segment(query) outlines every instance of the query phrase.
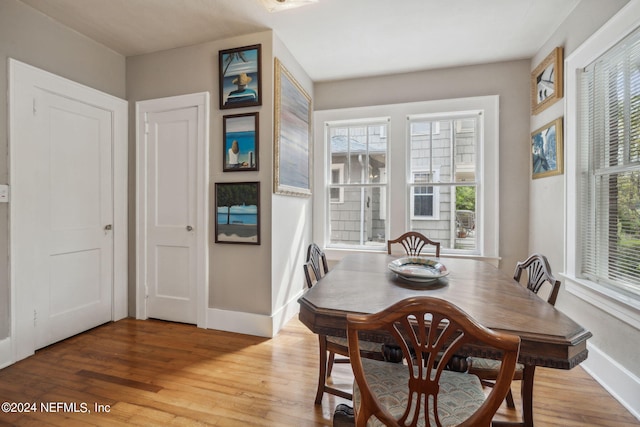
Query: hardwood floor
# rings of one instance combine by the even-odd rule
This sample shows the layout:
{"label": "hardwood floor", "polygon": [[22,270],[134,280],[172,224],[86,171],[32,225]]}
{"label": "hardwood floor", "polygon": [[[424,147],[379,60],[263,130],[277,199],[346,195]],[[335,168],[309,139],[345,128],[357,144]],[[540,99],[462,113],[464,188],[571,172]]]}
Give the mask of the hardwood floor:
{"label": "hardwood floor", "polygon": [[[193,326],[152,320],[144,321],[127,319],[102,326],[41,350],[33,356],[0,371],[0,402],[13,402],[13,409],[21,409],[25,403],[33,411],[28,413],[0,413],[0,425],[105,426],[211,425],[220,426],[330,426],[334,408],[339,403],[351,403],[326,394],[321,405],[314,405],[318,357],[317,338],[295,318],[273,340],[197,328]],[[538,369],[536,373],[534,412],[537,426],[640,426],[639,422],[579,367],[570,371]],[[336,365],[332,381],[348,390],[352,379],[349,365]],[[497,416],[501,419],[518,419],[518,413],[503,406]],[[515,385],[514,396],[520,392]]]}

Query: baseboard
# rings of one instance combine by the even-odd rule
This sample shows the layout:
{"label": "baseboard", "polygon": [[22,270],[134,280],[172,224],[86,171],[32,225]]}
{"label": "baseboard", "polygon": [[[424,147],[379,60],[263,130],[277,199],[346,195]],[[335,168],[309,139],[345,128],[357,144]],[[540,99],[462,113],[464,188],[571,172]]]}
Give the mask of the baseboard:
{"label": "baseboard", "polygon": [[588,343],[587,342],[589,353],[587,360],[580,365],[636,418],[640,420],[640,392],[640,379],[598,348]]}
{"label": "baseboard", "polygon": [[7,336],[7,338],[0,340],[0,369],[4,368],[14,363],[12,355],[11,342],[11,338]]}
{"label": "baseboard", "polygon": [[272,315],[266,315],[210,308],[207,310],[206,328],[270,338],[274,337],[287,322],[299,312],[299,305],[297,301],[301,294],[297,295]]}

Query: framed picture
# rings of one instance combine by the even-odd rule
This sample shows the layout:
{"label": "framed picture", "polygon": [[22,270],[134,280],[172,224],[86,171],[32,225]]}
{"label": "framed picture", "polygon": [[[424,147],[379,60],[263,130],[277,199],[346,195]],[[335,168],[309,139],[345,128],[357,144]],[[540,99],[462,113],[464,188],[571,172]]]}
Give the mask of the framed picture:
{"label": "framed picture", "polygon": [[532,179],[548,176],[563,174],[563,119],[559,118],[532,133],[531,137]]}
{"label": "framed picture", "polygon": [[311,98],[276,57],[275,62],[275,97],[274,156],[274,193],[297,196],[311,196],[311,180],[310,173],[312,169],[311,158]]}
{"label": "framed picture", "polygon": [[215,243],[231,243],[260,245],[260,182],[240,182],[238,183],[215,183],[216,214],[215,227]]}
{"label": "framed picture", "polygon": [[532,110],[533,114],[537,114],[545,109],[563,97],[563,47],[556,47],[536,68],[532,73],[531,78],[531,92]]}
{"label": "framed picture", "polygon": [[258,121],[259,112],[225,116],[223,118],[223,172],[240,171],[258,171],[258,144],[259,142]]}
{"label": "framed picture", "polygon": [[262,104],[261,92],[261,44],[248,46],[238,48],[219,51],[219,81],[220,109],[227,109],[254,106],[258,106]]}

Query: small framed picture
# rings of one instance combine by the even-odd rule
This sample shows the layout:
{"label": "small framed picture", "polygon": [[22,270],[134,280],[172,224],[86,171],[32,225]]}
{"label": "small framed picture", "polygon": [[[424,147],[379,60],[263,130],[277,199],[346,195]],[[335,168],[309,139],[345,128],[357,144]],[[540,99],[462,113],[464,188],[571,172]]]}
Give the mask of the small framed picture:
{"label": "small framed picture", "polygon": [[260,245],[260,182],[239,182],[237,183],[215,183],[216,216],[215,225],[215,243],[230,243]]}
{"label": "small framed picture", "polygon": [[531,91],[532,113],[536,115],[563,97],[563,47],[557,47],[540,63],[532,73],[531,78]]}
{"label": "small framed picture", "polygon": [[261,92],[261,44],[219,51],[219,95],[220,109],[227,109],[254,106],[260,106],[262,103]]}
{"label": "small framed picture", "polygon": [[223,172],[244,171],[257,171],[259,167],[258,164],[258,154],[259,134],[258,130],[259,116],[259,112],[225,116],[223,118]]}
{"label": "small framed picture", "polygon": [[532,133],[531,138],[532,178],[534,179],[549,176],[563,174],[563,118],[558,118]]}

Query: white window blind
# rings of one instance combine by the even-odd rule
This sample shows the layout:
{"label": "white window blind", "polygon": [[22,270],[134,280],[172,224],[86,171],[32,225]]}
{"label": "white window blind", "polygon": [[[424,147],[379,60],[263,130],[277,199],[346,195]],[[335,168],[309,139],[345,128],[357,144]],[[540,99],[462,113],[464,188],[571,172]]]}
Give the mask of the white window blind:
{"label": "white window blind", "polygon": [[579,192],[580,206],[579,226],[583,240],[579,257],[581,266],[580,273],[583,277],[595,282],[620,289],[636,298],[640,298],[640,30],[637,30],[581,71],[581,83],[579,141],[581,147]]}

